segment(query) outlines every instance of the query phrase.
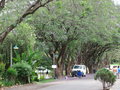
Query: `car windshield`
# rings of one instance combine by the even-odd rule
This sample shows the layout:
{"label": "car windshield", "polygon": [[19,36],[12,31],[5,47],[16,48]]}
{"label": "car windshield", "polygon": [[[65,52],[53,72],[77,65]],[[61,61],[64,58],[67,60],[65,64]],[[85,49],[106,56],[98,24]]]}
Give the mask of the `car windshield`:
{"label": "car windshield", "polygon": [[72,68],[77,69],[82,69],[82,66],[75,66]]}

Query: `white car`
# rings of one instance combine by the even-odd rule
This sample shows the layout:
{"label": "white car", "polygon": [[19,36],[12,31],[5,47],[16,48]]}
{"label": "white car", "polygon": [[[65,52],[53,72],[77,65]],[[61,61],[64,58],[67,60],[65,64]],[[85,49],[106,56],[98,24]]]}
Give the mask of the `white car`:
{"label": "white car", "polygon": [[77,71],[81,71],[83,74],[83,76],[86,76],[87,70],[86,66],[84,65],[74,65],[72,69],[72,76],[76,76],[74,74],[78,73],[77,72]]}

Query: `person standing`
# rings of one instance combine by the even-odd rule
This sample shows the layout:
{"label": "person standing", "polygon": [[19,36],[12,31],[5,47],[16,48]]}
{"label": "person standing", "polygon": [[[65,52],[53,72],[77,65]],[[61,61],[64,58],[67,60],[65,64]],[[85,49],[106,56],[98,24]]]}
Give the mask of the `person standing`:
{"label": "person standing", "polygon": [[47,69],[46,74],[46,79],[48,79],[49,78],[48,73],[49,73]]}
{"label": "person standing", "polygon": [[65,76],[65,79],[68,80],[68,76]]}
{"label": "person standing", "polygon": [[77,71],[77,75],[80,79],[82,76],[82,72],[81,71]]}
{"label": "person standing", "polygon": [[117,77],[119,80],[120,76],[120,66],[118,66],[117,73]]}
{"label": "person standing", "polygon": [[115,76],[117,75],[117,71],[118,71],[116,66],[113,67],[113,72]]}

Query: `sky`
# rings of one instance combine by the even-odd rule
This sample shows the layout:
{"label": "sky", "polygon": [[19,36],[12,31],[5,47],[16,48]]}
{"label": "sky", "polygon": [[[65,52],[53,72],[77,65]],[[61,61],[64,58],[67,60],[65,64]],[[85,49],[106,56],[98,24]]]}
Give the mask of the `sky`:
{"label": "sky", "polygon": [[116,5],[120,5],[120,0],[113,0]]}

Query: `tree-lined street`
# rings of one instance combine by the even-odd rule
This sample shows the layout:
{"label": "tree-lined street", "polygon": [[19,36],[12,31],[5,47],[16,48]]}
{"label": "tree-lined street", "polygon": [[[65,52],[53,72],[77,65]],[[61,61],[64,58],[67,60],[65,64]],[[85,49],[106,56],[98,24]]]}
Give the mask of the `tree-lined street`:
{"label": "tree-lined street", "polygon": [[[103,89],[105,90],[113,86],[112,90],[113,89],[118,89],[117,84],[118,86],[119,80],[116,80],[116,75],[120,74],[120,12],[120,6],[118,0],[0,0],[0,90],[4,87],[13,86],[18,85],[18,87],[14,88],[7,88],[9,89],[34,90],[38,89],[49,90],[53,89],[58,90],[63,88],[67,90],[79,89],[83,90],[87,90],[91,89],[92,90]],[[57,81],[50,83],[40,85],[38,84],[30,84],[35,82],[39,83],[46,80],[52,80],[54,77]],[[76,78],[71,78],[72,75],[78,77],[84,76],[80,79]],[[68,76],[71,77],[67,80],[62,79]],[[95,81],[93,78],[93,72],[95,75]],[[90,74],[86,78],[86,73]],[[23,85],[24,86],[19,87],[19,85]],[[98,79],[101,83],[97,81]],[[114,86],[115,80],[116,84]]]}
{"label": "tree-lined street", "polygon": [[[4,89],[7,90],[17,90],[15,89],[20,90],[75,90],[73,89],[78,90],[102,90],[102,85],[99,81],[95,81],[93,78],[93,74],[89,74],[91,75],[86,75],[88,76],[80,79],[78,78],[71,78],[71,77],[67,80],[64,79],[55,81],[53,82],[43,84],[39,84],[35,85],[37,84],[29,85],[21,86],[10,88]],[[120,79],[117,79],[117,81],[114,86],[113,86],[111,90],[119,90],[120,86],[119,87]]]}

